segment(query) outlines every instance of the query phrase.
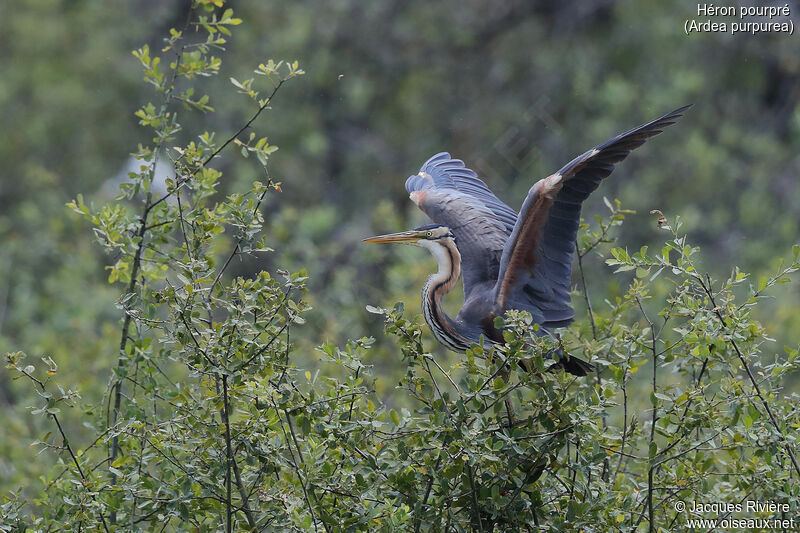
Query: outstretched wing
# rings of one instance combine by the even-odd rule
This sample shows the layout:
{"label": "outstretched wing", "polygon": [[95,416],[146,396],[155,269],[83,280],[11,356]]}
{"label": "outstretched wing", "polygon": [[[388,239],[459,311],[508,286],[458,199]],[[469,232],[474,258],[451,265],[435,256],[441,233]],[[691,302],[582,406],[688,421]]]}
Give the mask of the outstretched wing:
{"label": "outstretched wing", "polygon": [[468,297],[473,288],[485,282],[496,283],[501,256],[506,242],[517,221],[517,213],[497,198],[475,172],[465,167],[463,161],[451,158],[449,153],[443,152],[435,155],[423,164],[418,174],[408,177],[406,187],[412,201],[436,223],[449,227],[455,236],[457,246],[462,257],[462,272],[465,295]]}
{"label": "outstretched wing", "polygon": [[523,205],[517,222],[503,252],[498,280],[495,286],[495,303],[499,312],[510,308],[531,310],[532,314],[544,317],[544,326],[563,326],[572,321],[574,314],[569,297],[572,259],[582,203],[614,169],[614,165],[626,158],[631,151],[640,146],[649,138],[661,132],[663,128],[674,123],[689,106],[685,106],[654,120],[617,136],[575,158],[556,173],[536,183],[531,189]]}

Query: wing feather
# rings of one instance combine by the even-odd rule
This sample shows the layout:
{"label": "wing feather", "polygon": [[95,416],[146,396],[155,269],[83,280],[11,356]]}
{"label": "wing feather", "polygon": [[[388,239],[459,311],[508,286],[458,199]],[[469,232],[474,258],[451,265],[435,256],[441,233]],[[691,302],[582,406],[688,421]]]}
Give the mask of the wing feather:
{"label": "wing feather", "polygon": [[582,203],[614,169],[614,165],[627,157],[629,153],[676,121],[689,106],[685,106],[615,137],[575,158],[556,173],[536,183],[531,189],[522,207],[516,224],[504,249],[500,265],[500,274],[494,290],[496,312],[503,312],[509,308],[525,309],[544,318],[544,326],[564,326],[574,318],[574,312],[570,304],[570,288],[571,266]]}
{"label": "wing feather", "polygon": [[467,297],[473,288],[485,282],[496,283],[500,261],[505,244],[516,223],[517,215],[514,210],[497,198],[475,172],[465,166],[462,160],[454,159],[445,151],[433,156],[423,164],[418,174],[410,176],[406,182],[406,188],[414,202],[435,222],[449,227],[455,236],[457,246],[462,257],[462,273],[465,293]]}

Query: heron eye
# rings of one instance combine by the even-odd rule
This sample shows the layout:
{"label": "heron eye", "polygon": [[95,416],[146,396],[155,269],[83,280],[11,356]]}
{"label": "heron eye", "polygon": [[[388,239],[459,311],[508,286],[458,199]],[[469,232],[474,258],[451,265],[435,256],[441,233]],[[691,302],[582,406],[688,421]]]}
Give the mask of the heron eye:
{"label": "heron eye", "polygon": [[432,237],[433,234],[432,231],[429,231],[425,234],[429,237]]}

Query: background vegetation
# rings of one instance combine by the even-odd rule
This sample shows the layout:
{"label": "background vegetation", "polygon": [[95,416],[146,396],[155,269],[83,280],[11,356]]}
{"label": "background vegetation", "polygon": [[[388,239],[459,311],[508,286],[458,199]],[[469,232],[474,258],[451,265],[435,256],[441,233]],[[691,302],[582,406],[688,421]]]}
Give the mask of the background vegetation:
{"label": "background vegetation", "polygon": [[[243,83],[268,58],[299,58],[307,75],[293,80],[254,125],[281,151],[269,153],[269,177],[230,147],[211,165],[225,177],[195,192],[190,210],[226,204],[190,244],[170,241],[187,230],[165,225],[158,245],[169,257],[152,256],[151,288],[126,301],[126,258],[135,248],[135,221],[147,194],[133,190],[123,202],[130,219],[101,213],[131,169],[146,189],[149,178],[129,157],[155,143],[133,112],[154,100],[152,85],[142,84],[142,62],[128,52],[146,45],[159,56],[170,30],[198,17],[187,2],[131,2],[117,10],[96,3],[29,0],[0,20],[3,76],[0,80],[0,107],[8,125],[0,136],[0,353],[25,351],[11,362],[23,372],[32,363],[42,384],[50,368],[65,391],[79,390],[74,409],[61,406],[58,416],[76,451],[86,449],[104,429],[106,406],[117,378],[122,310],[140,306],[146,318],[182,322],[176,295],[155,295],[164,279],[177,280],[179,253],[209,258],[204,268],[226,270],[220,281],[189,278],[220,295],[220,324],[237,317],[235,276],[261,280],[244,292],[261,292],[292,324],[290,339],[281,334],[253,375],[283,360],[291,344],[293,369],[265,387],[302,382],[278,404],[232,421],[233,428],[285,451],[292,423],[302,430],[298,455],[315,452],[313,434],[336,435],[339,453],[356,454],[347,442],[377,443],[393,434],[389,466],[356,459],[351,471],[298,471],[297,463],[243,465],[244,483],[260,486],[260,475],[288,472],[258,511],[278,524],[323,528],[323,522],[356,528],[397,525],[512,528],[534,520],[565,529],[600,523],[648,528],[648,473],[662,476],[653,511],[664,528],[675,518],[669,499],[691,490],[709,500],[744,498],[749,483],[762,498],[784,501],[798,492],[789,454],[798,423],[790,398],[798,326],[796,285],[783,285],[755,308],[738,306],[777,280],[776,258],[791,260],[799,222],[800,62],[796,37],[784,35],[683,35],[682,26],[693,7],[670,2],[504,2],[235,2],[235,23],[218,68],[181,72],[173,95],[195,100],[208,93],[214,112],[173,106],[183,127],[165,147],[186,146],[205,131],[217,131],[217,147],[250,119],[255,103],[230,83],[231,76]],[[517,207],[531,183],[596,142],[690,101],[696,105],[680,123],[632,155],[585,206],[584,215],[610,215],[601,197],[616,198],[633,212],[611,234],[621,248],[660,250],[670,240],[672,252],[625,256],[601,242],[582,258],[596,326],[584,319],[567,333],[575,350],[601,358],[604,384],[570,383],[561,376],[514,376],[490,386],[479,406],[472,397],[506,358],[521,357],[518,345],[488,362],[469,364],[436,346],[419,324],[418,289],[433,266],[423,251],[360,246],[361,237],[415,226],[424,219],[408,201],[402,183],[430,154],[447,149],[481,174],[500,197]],[[50,411],[30,414],[43,401],[31,383],[12,368],[0,371],[0,489],[9,496],[8,513],[26,499],[25,513],[57,508],[50,521],[81,513],[90,521],[131,504],[119,493],[99,493],[98,500],[64,505],[71,489],[54,484],[52,464],[70,457],[29,445],[39,439],[60,447]],[[164,358],[166,380],[191,383],[191,392],[218,392],[228,365],[205,367],[167,342],[202,355],[185,333],[201,326],[192,314],[184,332],[133,320],[137,350]],[[189,513],[211,528],[226,516],[223,503],[188,508],[178,497],[140,493],[155,502],[151,519],[176,526]],[[190,423],[162,427],[161,443],[180,430],[199,439],[192,444],[219,452],[227,441],[215,429]],[[356,495],[324,492],[315,508],[302,485],[311,476],[362,489]],[[272,251],[227,259],[252,223]],[[496,409],[511,394],[525,429],[497,439],[505,414]],[[130,482],[140,460],[97,469],[99,487],[112,475]],[[64,205],[82,194],[94,226],[118,232],[114,239],[96,231]],[[662,230],[648,213],[653,208],[682,219],[680,234]],[[208,472],[208,486],[234,485],[224,457]],[[197,405],[198,419],[221,421],[225,409],[211,399]],[[646,282],[659,268],[657,256],[678,265],[648,286],[628,286],[634,274]],[[307,288],[294,310],[276,296],[287,284]],[[165,405],[125,413],[124,420],[157,420]],[[357,517],[333,513],[348,498],[369,511]],[[368,314],[365,305],[391,309],[396,299],[405,301],[406,313]],[[245,378],[236,401],[267,394]],[[156,389],[136,386],[129,402],[154,401]],[[206,41],[207,30],[191,25],[185,34],[189,42]],[[147,458],[134,437],[123,457]],[[686,449],[692,460],[652,468]],[[268,458],[275,450],[241,448],[242,455]],[[168,487],[191,475],[174,471],[163,479]],[[708,288],[730,316],[716,317]],[[756,382],[776,412],[769,414],[752,383]],[[734,265],[755,273],[752,279],[730,275]],[[732,281],[713,286],[693,271]],[[608,258],[629,269],[615,276],[605,262]],[[225,329],[221,327],[201,345],[217,345]],[[309,425],[319,417],[337,421],[333,428]],[[290,512],[270,499],[293,496]],[[573,300],[585,318],[585,300],[577,289]],[[102,440],[94,465],[113,444]],[[456,461],[475,456],[474,471]],[[227,8],[204,1],[220,18]],[[250,517],[239,511],[233,518],[244,527]],[[354,414],[368,429],[347,426]],[[120,244],[106,254],[97,241]],[[383,334],[384,319],[399,338]],[[719,462],[721,448],[737,454]],[[179,207],[164,201],[165,217]],[[426,452],[448,448],[446,459]],[[154,199],[166,192],[156,179]],[[252,429],[266,419],[264,436]],[[302,406],[309,428],[296,418]],[[694,430],[692,440],[675,428]],[[168,73],[169,50],[160,68]],[[434,367],[438,361],[453,383]]]}

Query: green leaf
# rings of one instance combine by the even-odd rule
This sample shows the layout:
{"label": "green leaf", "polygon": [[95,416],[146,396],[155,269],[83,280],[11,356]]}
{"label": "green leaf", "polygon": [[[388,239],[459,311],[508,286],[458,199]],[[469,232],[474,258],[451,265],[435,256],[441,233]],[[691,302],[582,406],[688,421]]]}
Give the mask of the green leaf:
{"label": "green leaf", "polygon": [[656,398],[663,401],[672,401],[671,397],[667,395],[662,393],[656,392],[657,393],[653,393]]}
{"label": "green leaf", "polygon": [[649,279],[650,282],[654,281],[657,277],[661,274],[665,267],[662,267],[658,269]]}

